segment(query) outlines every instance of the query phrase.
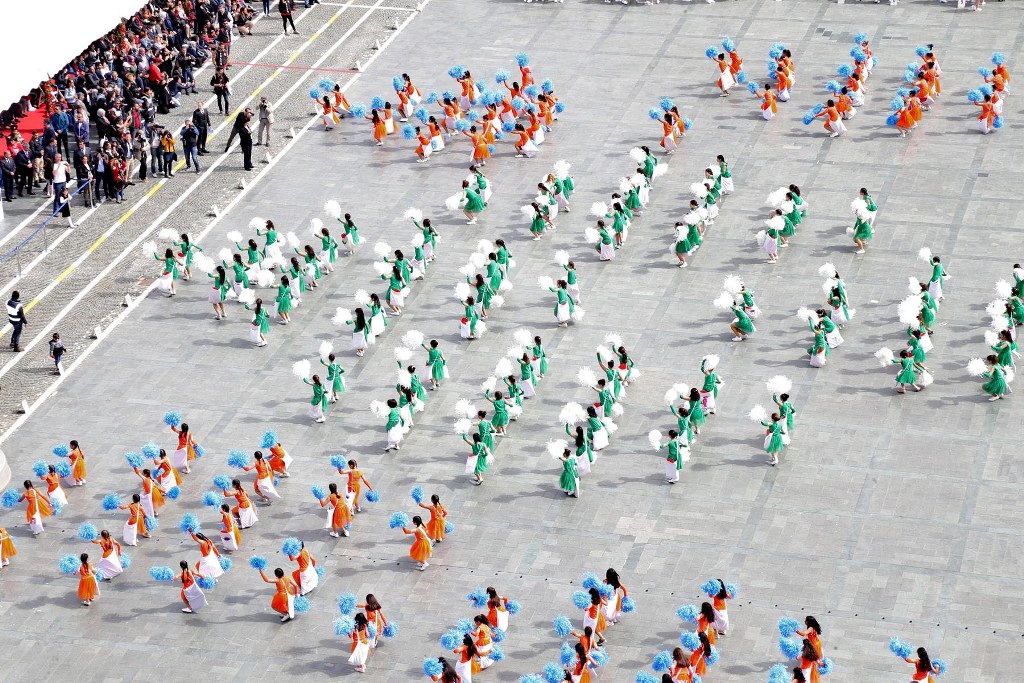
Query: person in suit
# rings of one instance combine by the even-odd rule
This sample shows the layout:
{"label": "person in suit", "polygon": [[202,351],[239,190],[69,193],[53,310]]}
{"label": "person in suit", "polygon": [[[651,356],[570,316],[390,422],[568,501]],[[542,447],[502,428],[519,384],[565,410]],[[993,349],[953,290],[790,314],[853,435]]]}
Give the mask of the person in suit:
{"label": "person in suit", "polygon": [[240,140],[240,145],[243,155],[243,162],[245,170],[252,170],[253,168],[251,157],[253,143],[251,133],[249,129],[249,123],[253,116],[252,109],[247,107],[244,111],[239,113],[234,122],[230,136],[225,149],[225,153],[228,151],[235,137],[238,136]]}
{"label": "person in suit", "polygon": [[207,153],[206,145],[209,129],[211,125],[209,114],[205,108],[204,102],[200,100],[192,115],[192,121],[198,132],[198,152],[201,156]]}
{"label": "person in suit", "polygon": [[3,199],[8,202],[13,202],[12,195],[14,191],[17,168],[14,159],[11,154],[10,150],[5,150],[2,160],[0,160],[0,173],[2,173]]}

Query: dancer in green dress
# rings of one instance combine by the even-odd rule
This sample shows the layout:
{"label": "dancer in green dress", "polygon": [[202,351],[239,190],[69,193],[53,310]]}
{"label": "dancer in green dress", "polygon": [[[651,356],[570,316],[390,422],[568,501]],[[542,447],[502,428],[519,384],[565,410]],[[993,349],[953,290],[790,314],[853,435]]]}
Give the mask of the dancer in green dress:
{"label": "dancer in green dress", "polygon": [[607,382],[603,379],[599,379],[596,387],[593,388],[598,396],[595,407],[601,407],[604,417],[613,417],[613,408],[616,403],[611,391],[607,387]]}
{"label": "dancer in green dress", "polygon": [[184,259],[184,266],[182,270],[182,278],[186,281],[190,280],[192,274],[190,268],[193,263],[195,253],[204,251],[200,246],[192,243],[188,234],[182,233],[180,236],[180,242],[172,242],[172,245],[180,250],[180,254]]}
{"label": "dancer in green dress", "polygon": [[331,352],[326,361],[322,358],[320,360],[321,364],[327,369],[327,381],[329,385],[328,399],[330,403],[336,403],[340,394],[345,392],[346,388],[343,376],[345,371],[341,365],[337,362],[335,354]]}
{"label": "dancer in green dress", "polygon": [[277,309],[277,316],[281,319],[281,323],[287,325],[290,321],[289,314],[292,308],[292,293],[289,278],[282,274],[276,297]]}
{"label": "dancer in green dress", "polygon": [[241,254],[235,253],[230,264],[226,261],[222,261],[222,265],[226,268],[230,268],[233,272],[234,279],[233,290],[237,296],[241,293],[243,289],[250,289],[250,283],[247,272],[249,268],[243,264]]}
{"label": "dancer in green dress", "polygon": [[398,450],[406,430],[406,426],[396,399],[388,399],[386,403],[387,412],[386,417],[385,428],[387,439],[387,443],[384,452],[386,453],[392,450]]}
{"label": "dancer in green dress", "polygon": [[779,413],[785,421],[786,433],[792,433],[794,426],[794,417],[797,412],[790,401],[790,397],[788,393],[783,393],[779,395],[773,394],[772,399],[779,409]]}
{"label": "dancer in green dress", "polygon": [[702,403],[700,391],[696,388],[691,388],[689,395],[687,398],[688,402],[689,420],[692,425],[694,433],[698,435],[701,433],[700,429],[706,422],[706,415]]}
{"label": "dancer in green dress", "polygon": [[487,417],[486,411],[482,410],[476,412],[478,433],[482,441],[489,449],[493,451],[494,445],[494,425]]}
{"label": "dancer in green dress", "polygon": [[917,384],[917,371],[915,367],[914,360],[909,350],[904,349],[900,352],[898,360],[893,359],[892,363],[900,366],[900,370],[896,378],[896,389],[897,393],[902,394],[906,393],[906,387],[911,387],[920,392],[924,388]]}
{"label": "dancer in green dress", "polygon": [[466,216],[468,225],[476,224],[478,214],[482,213],[486,206],[480,195],[471,188],[468,180],[463,180],[462,185],[462,198],[460,202],[464,215]]}
{"label": "dancer in green dress", "polygon": [[773,413],[770,418],[771,422],[761,421],[761,425],[767,428],[766,435],[764,441],[764,448],[771,458],[767,462],[773,467],[778,464],[778,454],[782,452],[785,446],[784,440],[783,427],[779,413]]}
{"label": "dancer in green dress", "polygon": [[996,354],[998,363],[1001,367],[1005,367],[1015,368],[1015,358],[1020,356],[1016,342],[1013,339],[1009,330],[1002,330],[998,334],[996,343],[990,347]]}
{"label": "dancer in green dress", "polygon": [[312,387],[313,393],[310,402],[310,417],[317,423],[324,423],[328,405],[328,393],[319,376],[315,374],[310,378],[303,378],[303,382]]}
{"label": "dancer in green dress", "polygon": [[258,347],[263,347],[267,345],[267,340],[266,336],[269,332],[269,315],[263,307],[263,302],[261,298],[257,298],[254,302],[254,307],[252,308],[247,304],[243,304],[245,308],[253,313],[253,319],[251,325],[251,338]]}
{"label": "dancer in green dress", "polygon": [[430,390],[434,390],[440,387],[441,381],[447,377],[446,361],[437,340],[431,340],[428,345],[423,343],[422,346],[428,353],[426,364],[430,369]]}
{"label": "dancer in green dress", "polygon": [[673,429],[668,432],[669,439],[666,443],[657,445],[659,451],[667,449],[665,477],[665,481],[670,484],[674,484],[678,482],[683,465],[685,461],[689,460],[688,449],[683,445],[679,439],[679,432]]}
{"label": "dancer in green dress", "polygon": [[491,450],[482,439],[480,434],[472,434],[472,440],[466,435],[462,435],[463,440],[471,447],[471,453],[467,460],[467,464],[466,473],[472,473],[474,477],[474,485],[480,486],[483,482],[483,474],[489,469],[489,459],[491,455]]}
{"label": "dancer in green dress", "polygon": [[533,345],[531,348],[532,359],[534,363],[534,375],[538,381],[544,378],[548,371],[548,363],[545,351],[543,347],[541,336],[535,336]]}
{"label": "dancer in green dress", "polygon": [[852,237],[857,247],[856,254],[864,254],[867,246],[867,242],[871,240],[873,236],[872,221],[873,215],[868,208],[859,208],[855,210],[856,219],[855,224],[848,232]]}
{"label": "dancer in green dress", "polygon": [[342,241],[348,248],[347,252],[350,256],[354,254],[355,247],[359,245],[362,241],[359,235],[358,228],[353,221],[350,214],[346,213],[343,218],[338,219],[343,225],[344,233],[342,236]]}
{"label": "dancer in green dress", "polygon": [[580,491],[580,483],[576,460],[569,449],[565,449],[560,458],[562,465],[562,470],[559,483],[560,489],[564,491],[568,497],[573,497],[578,498]]}
{"label": "dancer in green dress", "polygon": [[988,369],[982,376],[989,379],[983,385],[982,389],[986,393],[990,395],[989,401],[1001,400],[1009,389],[1006,379],[1006,371],[998,362],[997,356],[989,354],[984,361]]}
{"label": "dancer in green dress", "polygon": [[337,258],[337,249],[338,245],[335,239],[331,235],[327,227],[322,227],[320,231],[321,249],[319,255],[319,259],[325,272],[329,273],[334,270],[334,263]]}
{"label": "dancer in green dress", "polygon": [[568,292],[568,283],[564,280],[558,280],[556,284],[556,288],[549,287],[548,290],[556,294],[556,301],[553,312],[560,327],[567,327],[572,320],[576,310],[576,306]]}
{"label": "dancer in green dress", "polygon": [[734,335],[732,341],[743,341],[751,334],[757,330],[742,306],[734,305],[729,308],[735,316],[735,320],[730,325],[730,329]]}
{"label": "dancer in green dress", "polygon": [[250,268],[255,267],[258,271],[261,258],[260,249],[254,239],[249,239],[244,247],[239,243],[235,241],[235,245],[238,250],[245,253],[245,262]]}
{"label": "dancer in green dress", "polygon": [[153,253],[154,259],[164,264],[164,268],[161,280],[161,290],[167,293],[168,297],[173,297],[176,293],[175,283],[179,276],[178,266],[179,262],[172,248],[166,248],[164,257],[162,259],[157,253]]}
{"label": "dancer in green dress", "polygon": [[215,313],[215,319],[220,320],[227,317],[225,308],[223,303],[227,297],[227,292],[231,290],[231,286],[228,282],[225,268],[219,264],[214,272],[207,275],[213,279],[212,289],[208,299],[212,305]]}
{"label": "dancer in green dress", "polygon": [[506,436],[506,428],[509,423],[509,416],[507,403],[501,391],[494,391],[492,396],[484,391],[484,399],[491,403],[494,409],[494,416],[491,422],[493,426],[495,435]]}
{"label": "dancer in green dress", "polygon": [[533,202],[528,207],[524,207],[523,211],[524,215],[527,214],[527,209],[531,210],[528,216],[530,219],[530,231],[533,236],[532,239],[536,241],[540,240],[545,230],[549,224],[549,220],[542,210],[540,206],[537,202]]}
{"label": "dancer in green dress", "polygon": [[401,307],[404,303],[404,291],[407,286],[407,281],[403,278],[399,265],[393,264],[390,273],[380,275],[381,279],[388,279],[388,287],[385,293],[385,301],[393,314],[397,316],[402,314]]}

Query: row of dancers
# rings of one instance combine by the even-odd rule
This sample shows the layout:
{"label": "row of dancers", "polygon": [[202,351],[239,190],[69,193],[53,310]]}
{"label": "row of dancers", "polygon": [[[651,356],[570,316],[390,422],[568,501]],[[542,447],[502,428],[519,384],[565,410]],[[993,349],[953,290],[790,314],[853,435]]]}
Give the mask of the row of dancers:
{"label": "row of dancers", "polygon": [[675,239],[672,251],[677,259],[679,269],[688,267],[687,258],[701,248],[707,229],[712,226],[717,218],[725,196],[734,192],[735,188],[730,169],[723,155],[717,155],[716,163],[704,169],[704,179],[700,182],[691,184],[690,189],[694,197],[689,203],[688,211],[684,216],[682,221],[677,221],[674,226]]}
{"label": "row of dancers", "polygon": [[[690,460],[691,448],[707,421],[707,416],[716,414],[718,393],[725,384],[717,373],[720,357],[715,354],[708,354],[702,358],[700,368],[703,378],[701,388],[689,387],[682,383],[675,384],[666,391],[665,397],[669,411],[676,419],[676,428],[668,430],[668,441],[662,443],[662,433],[658,430],[651,430],[648,434],[648,439],[652,447],[659,451],[665,451],[665,482],[672,485],[678,482],[683,465]],[[676,406],[676,401],[683,401],[680,405]]]}

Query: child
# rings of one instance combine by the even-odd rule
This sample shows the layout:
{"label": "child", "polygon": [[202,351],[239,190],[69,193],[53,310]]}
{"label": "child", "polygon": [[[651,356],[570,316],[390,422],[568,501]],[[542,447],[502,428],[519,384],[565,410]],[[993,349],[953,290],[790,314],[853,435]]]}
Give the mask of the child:
{"label": "child", "polygon": [[62,357],[66,349],[60,338],[60,334],[55,332],[49,342],[50,357],[54,361],[55,369],[53,374],[58,375],[62,375],[64,370],[62,362]]}

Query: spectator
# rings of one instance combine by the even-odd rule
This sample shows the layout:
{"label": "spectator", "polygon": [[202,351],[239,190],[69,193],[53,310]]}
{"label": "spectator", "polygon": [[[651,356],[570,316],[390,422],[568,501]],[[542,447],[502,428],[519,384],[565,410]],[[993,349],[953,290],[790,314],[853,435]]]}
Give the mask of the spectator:
{"label": "spectator", "polygon": [[144,182],[147,178],[147,173],[149,166],[149,143],[141,130],[136,132],[133,144],[133,153],[134,157],[139,164],[139,178]]}
{"label": "spectator", "polygon": [[27,188],[29,196],[34,195],[33,188],[33,166],[31,157],[29,151],[23,148],[16,153],[15,158],[17,189],[19,197],[24,196],[24,190]]}
{"label": "spectator", "polygon": [[295,26],[292,17],[292,12],[294,8],[294,0],[279,0],[278,6],[278,10],[282,20],[284,34],[287,35],[289,23],[293,31],[297,36],[298,32]]}
{"label": "spectator", "polygon": [[61,153],[55,155],[52,171],[54,201],[53,202],[53,212],[56,213],[60,206],[60,193],[66,186],[71,174],[71,168],[69,163],[64,161]]}
{"label": "spectator", "polygon": [[209,114],[205,108],[204,102],[201,99],[197,104],[196,110],[192,113],[192,121],[198,132],[198,138],[197,143],[199,156],[207,153],[206,145],[209,129],[211,125]]}
{"label": "spectator", "polygon": [[68,134],[68,130],[71,126],[72,122],[62,105],[50,118],[50,125],[52,126],[59,148],[63,148],[65,155],[70,156]]}
{"label": "spectator", "polygon": [[9,149],[4,151],[3,159],[0,161],[0,172],[2,175],[3,199],[8,202],[12,202],[15,183],[15,177],[17,173],[17,167]]}
{"label": "spectator", "polygon": [[68,219],[68,226],[72,229],[76,227],[71,216],[71,197],[70,190],[65,186],[57,196],[57,200],[60,202],[59,209],[60,215]]}
{"label": "spectator", "polygon": [[56,158],[59,153],[56,144],[56,139],[52,136],[44,147],[42,152],[43,158],[43,166],[45,186],[45,192],[47,197],[53,196],[53,171]]}
{"label": "spectator", "polygon": [[263,13],[265,16],[269,16],[271,9],[272,0],[262,0],[263,4]]}
{"label": "spectator", "polygon": [[59,333],[55,332],[49,342],[49,349],[50,357],[54,363],[55,369],[53,374],[58,375],[62,375],[64,370],[62,362],[62,358],[66,350]]}
{"label": "spectator", "polygon": [[226,116],[230,111],[229,97],[230,93],[229,80],[223,69],[218,69],[215,73],[210,82],[216,96],[219,113]]}
{"label": "spectator", "polygon": [[164,160],[162,146],[163,127],[158,124],[155,124],[149,128],[149,140],[151,151],[151,172],[154,176],[159,173],[164,174]]}
{"label": "spectator", "polygon": [[175,141],[172,134],[169,130],[164,130],[161,139],[161,146],[163,158],[164,172],[164,178],[174,177],[173,165],[176,160],[175,147]]}
{"label": "spectator", "polygon": [[10,348],[16,352],[22,352],[23,348],[19,344],[21,335],[23,330],[28,324],[22,304],[20,302],[20,293],[17,291],[13,291],[10,298],[6,304],[9,323],[13,327]]}
{"label": "spectator", "polygon": [[228,151],[236,135],[240,138],[240,145],[243,155],[244,169],[248,171],[253,169],[251,158],[252,144],[252,139],[249,124],[253,115],[252,109],[247,107],[244,111],[239,113],[234,122],[230,136],[225,149],[225,153]]}
{"label": "spectator", "polygon": [[201,171],[197,150],[198,132],[190,119],[187,119],[179,135],[182,143],[185,160],[186,170],[194,164],[195,168],[195,173],[200,173]]}
{"label": "spectator", "polygon": [[83,143],[88,147],[90,140],[90,126],[84,114],[80,111],[75,114],[74,135],[75,135],[76,145]]}
{"label": "spectator", "polygon": [[274,122],[274,118],[273,111],[266,97],[261,97],[258,107],[258,138],[256,144],[259,145],[263,144],[264,133],[266,133],[266,145],[269,146],[271,139],[271,127]]}

